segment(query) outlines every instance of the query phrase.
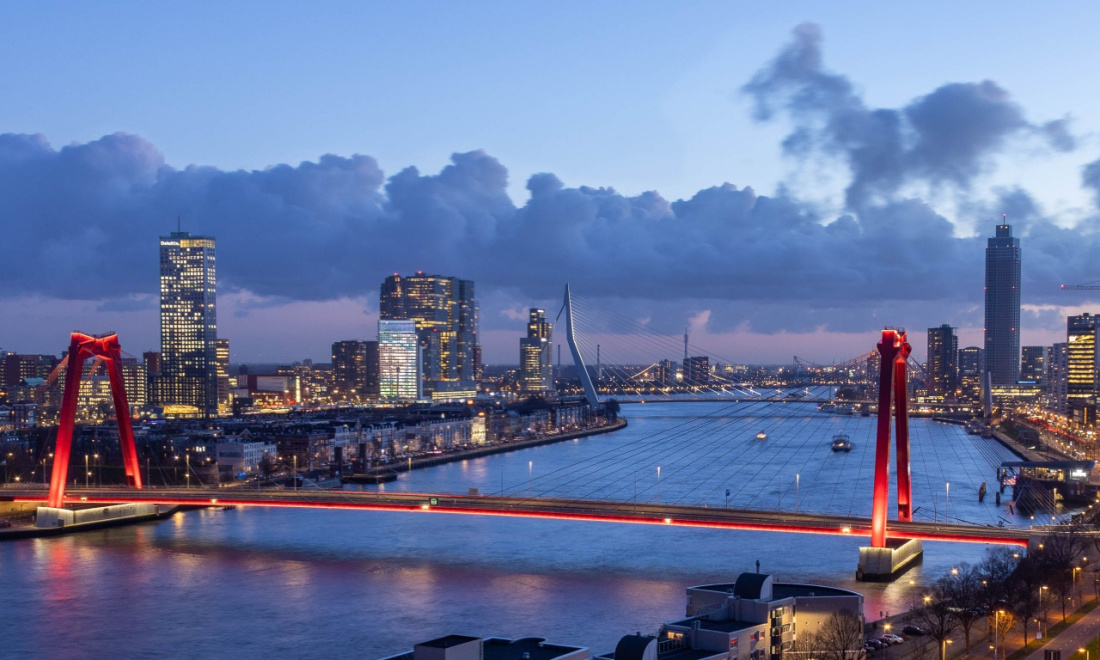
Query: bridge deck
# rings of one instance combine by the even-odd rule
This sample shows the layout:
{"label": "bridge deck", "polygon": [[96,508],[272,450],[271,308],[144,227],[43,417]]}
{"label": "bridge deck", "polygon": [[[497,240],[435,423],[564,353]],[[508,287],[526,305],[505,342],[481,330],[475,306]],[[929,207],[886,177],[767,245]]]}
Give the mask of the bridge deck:
{"label": "bridge deck", "polygon": [[[175,505],[219,505],[368,510],[540,518],[730,529],[870,537],[871,521],[865,518],[771,511],[553,499],[422,493],[395,493],[321,490],[285,491],[230,489],[213,490],[199,489],[75,489],[68,490],[67,503],[113,504],[143,501]],[[950,524],[890,521],[888,534],[893,537],[927,540],[1026,546],[1031,534],[1030,530]],[[23,502],[45,502],[46,492],[3,490],[0,498]]]}

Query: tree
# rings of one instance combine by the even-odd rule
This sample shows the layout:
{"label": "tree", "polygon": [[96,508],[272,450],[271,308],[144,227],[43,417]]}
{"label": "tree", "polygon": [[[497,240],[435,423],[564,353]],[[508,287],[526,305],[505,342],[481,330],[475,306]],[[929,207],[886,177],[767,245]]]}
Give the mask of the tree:
{"label": "tree", "polygon": [[823,660],[862,660],[864,656],[863,645],[863,633],[864,625],[861,617],[848,610],[843,610],[833,614],[823,625],[819,634],[820,638],[820,650]]}
{"label": "tree", "polygon": [[1024,636],[1025,648],[1028,643],[1028,625],[1040,610],[1040,589],[1044,586],[1042,568],[1038,559],[1030,554],[1021,558],[1010,580],[1011,591],[1009,600],[1013,613],[1021,620]]}
{"label": "tree", "polygon": [[938,590],[952,605],[950,612],[964,632],[965,644],[965,652],[969,654],[971,637],[970,636],[973,625],[982,618],[987,610],[983,606],[984,597],[982,577],[979,569],[963,562],[949,575],[938,580]]}
{"label": "tree", "polygon": [[807,632],[805,633],[797,633],[794,641],[790,649],[782,652],[784,656],[790,655],[793,660],[822,660],[825,656],[825,650],[824,641],[822,635]]}
{"label": "tree", "polygon": [[621,409],[619,402],[613,398],[609,398],[604,404],[604,409],[606,413],[613,421],[616,420]]}
{"label": "tree", "polygon": [[938,582],[933,588],[932,595],[925,605],[914,611],[910,618],[913,623],[927,632],[929,636],[936,640],[942,649],[944,643],[958,627],[958,620],[952,611],[954,607],[949,594],[943,585]]}
{"label": "tree", "polygon": [[259,471],[264,479],[269,479],[276,470],[276,465],[274,457],[266,451],[262,456],[258,466]]}
{"label": "tree", "polygon": [[1046,536],[1043,540],[1039,558],[1053,592],[1057,593],[1061,602],[1062,620],[1066,619],[1066,601],[1071,597],[1076,576],[1075,572],[1085,549],[1085,537],[1076,526],[1069,526]]}

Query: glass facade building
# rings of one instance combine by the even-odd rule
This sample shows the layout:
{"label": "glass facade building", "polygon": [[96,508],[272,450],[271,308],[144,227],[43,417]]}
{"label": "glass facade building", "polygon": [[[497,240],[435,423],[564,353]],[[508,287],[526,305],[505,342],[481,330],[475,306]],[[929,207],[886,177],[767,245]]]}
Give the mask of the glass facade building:
{"label": "glass facade building", "polygon": [[421,376],[424,385],[430,392],[437,388],[446,389],[456,384],[473,385],[478,376],[480,348],[478,334],[479,313],[473,281],[419,272],[411,276],[394,275],[386,278],[381,287],[380,298],[380,319],[385,320],[407,320],[415,323],[419,343],[422,353]]}
{"label": "glass facade building", "polygon": [[383,399],[397,399],[410,400],[422,398],[421,377],[421,350],[415,322],[407,320],[380,320],[378,329],[379,377],[380,394]]}
{"label": "glass facade building", "polygon": [[158,386],[161,403],[195,407],[198,416],[209,417],[217,415],[218,405],[215,242],[213,237],[193,236],[187,232],[174,232],[169,236],[160,238],[160,295],[161,373]]}
{"label": "glass facade building", "polygon": [[995,237],[987,239],[985,281],[985,310],[984,341],[986,368],[990,371],[992,384],[1015,384],[1020,378],[1020,311],[1021,251],[1019,239],[1012,237],[1011,228],[1008,224],[1001,224],[996,227]]}
{"label": "glass facade building", "polygon": [[950,399],[955,397],[958,386],[958,339],[954,328],[945,324],[939,327],[927,329],[927,366],[929,379],[928,386],[930,395]]}
{"label": "glass facade building", "polygon": [[1067,317],[1067,349],[1066,392],[1067,412],[1073,420],[1080,424],[1091,426],[1095,424],[1098,361],[1097,344],[1097,332],[1100,325],[1100,317],[1087,314]]}
{"label": "glass facade building", "polygon": [[520,339],[520,388],[523,393],[540,394],[552,392],[554,388],[552,358],[552,324],[545,319],[545,310],[533,308],[529,309],[529,321],[527,325],[527,336]]}

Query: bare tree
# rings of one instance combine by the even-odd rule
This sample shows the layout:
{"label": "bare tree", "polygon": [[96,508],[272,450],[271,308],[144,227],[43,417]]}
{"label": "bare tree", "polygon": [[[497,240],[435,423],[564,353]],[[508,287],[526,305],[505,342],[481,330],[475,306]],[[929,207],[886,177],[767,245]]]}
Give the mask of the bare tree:
{"label": "bare tree", "polygon": [[864,625],[861,617],[848,610],[844,610],[835,613],[827,619],[819,634],[821,650],[823,660],[863,660],[864,656],[863,645],[863,635]]}
{"label": "bare tree", "polygon": [[264,479],[269,479],[276,470],[276,463],[272,453],[264,452],[258,465],[258,467],[260,472]]}
{"label": "bare tree", "polygon": [[825,649],[823,636],[815,633],[796,633],[794,641],[790,649],[782,652],[783,656],[790,656],[789,660],[822,660],[825,656]]}
{"label": "bare tree", "polygon": [[1028,626],[1030,622],[1040,611],[1040,590],[1044,587],[1042,567],[1039,560],[1030,554],[1020,559],[1010,581],[1011,589],[1011,596],[1010,600],[1012,611],[1021,621],[1024,636],[1025,648],[1028,643]]}
{"label": "bare tree", "polygon": [[937,583],[927,604],[913,611],[910,618],[913,623],[927,632],[929,636],[936,640],[942,649],[944,643],[958,627],[958,620],[952,612],[954,606],[943,586]]}
{"label": "bare tree", "polygon": [[971,642],[971,629],[976,622],[983,618],[985,612],[984,608],[983,579],[978,569],[966,563],[962,563],[947,576],[939,580],[937,589],[952,605],[950,612],[964,632],[965,644],[965,652],[969,654]]}
{"label": "bare tree", "polygon": [[1066,619],[1066,603],[1072,595],[1076,570],[1082,560],[1085,546],[1084,536],[1076,526],[1067,526],[1058,531],[1047,535],[1043,540],[1039,558],[1042,564],[1053,592],[1058,594],[1061,603],[1062,621]]}

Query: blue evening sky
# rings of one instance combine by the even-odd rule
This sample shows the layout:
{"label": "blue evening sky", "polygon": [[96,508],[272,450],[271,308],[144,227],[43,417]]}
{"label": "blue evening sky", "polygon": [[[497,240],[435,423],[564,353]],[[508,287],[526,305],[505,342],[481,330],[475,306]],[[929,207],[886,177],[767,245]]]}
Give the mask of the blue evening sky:
{"label": "blue evening sky", "polygon": [[[55,146],[121,131],[139,134],[158,146],[173,167],[201,164],[248,169],[315,159],[324,152],[372,154],[389,174],[409,165],[436,172],[453,152],[484,148],[510,168],[513,197],[522,200],[527,175],[552,170],[569,185],[609,185],[629,195],[652,188],[673,199],[725,180],[769,193],[792,167],[778,156],[783,124],[755,125],[737,89],[788,40],[791,29],[802,21],[818,22],[824,31],[826,66],[851,77],[870,105],[896,107],[949,81],[994,80],[1012,94],[1034,122],[1071,115],[1078,135],[1096,131],[1097,7],[1091,3],[671,2],[265,2],[164,3],[6,3],[0,28],[0,130],[45,134]],[[1054,208],[1081,203],[1076,167],[1052,159],[1043,173],[1008,164],[998,176],[1005,182],[1022,183]],[[821,197],[836,193],[823,184]]]}

